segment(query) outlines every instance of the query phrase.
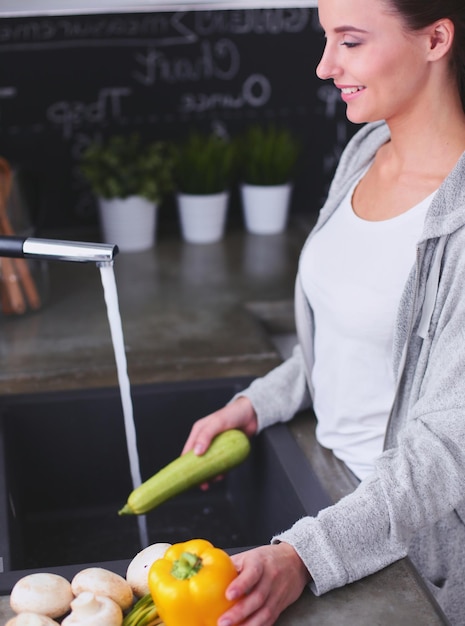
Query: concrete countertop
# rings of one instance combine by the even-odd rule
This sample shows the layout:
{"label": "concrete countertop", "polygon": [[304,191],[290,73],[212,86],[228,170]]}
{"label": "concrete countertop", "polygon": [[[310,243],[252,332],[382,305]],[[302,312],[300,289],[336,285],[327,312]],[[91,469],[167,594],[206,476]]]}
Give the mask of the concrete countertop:
{"label": "concrete countertop", "polygon": [[[239,375],[258,375],[266,372],[278,362],[278,356],[267,333],[246,305],[250,301],[278,301],[291,299],[297,262],[304,235],[300,229],[291,229],[284,235],[262,236],[244,235],[240,230],[232,231],[222,243],[206,245],[181,244],[177,235],[160,239],[154,249],[140,253],[121,253],[116,257],[115,270],[130,378],[133,384]],[[42,311],[15,318],[0,316],[0,394],[117,385],[115,364],[99,272],[94,264],[49,262],[49,296]]]}
{"label": "concrete countertop", "polygon": [[[259,377],[281,361],[269,332],[290,333],[294,277],[301,247],[306,235],[305,228],[292,226],[282,235],[260,237],[246,234],[240,229],[230,231],[223,242],[204,246],[184,244],[174,235],[159,239],[154,249],[143,253],[120,254],[116,260],[115,269],[131,384],[246,375]],[[42,311],[17,318],[0,317],[0,395],[42,391],[117,385],[116,369],[99,274],[95,266],[67,263],[49,263],[50,293]],[[368,578],[317,598],[308,591],[278,619],[278,626],[340,626],[406,625],[434,626],[448,623],[428,594],[408,560],[405,559]],[[332,499],[336,501],[355,487],[353,476],[319,447],[314,438],[314,422],[309,415],[297,417],[290,425],[291,430]],[[0,598],[0,625],[11,615],[7,598]]]}

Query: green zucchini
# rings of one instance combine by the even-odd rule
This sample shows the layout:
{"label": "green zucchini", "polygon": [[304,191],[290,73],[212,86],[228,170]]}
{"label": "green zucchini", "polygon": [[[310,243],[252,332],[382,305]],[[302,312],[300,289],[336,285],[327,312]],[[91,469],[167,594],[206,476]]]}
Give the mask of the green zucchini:
{"label": "green zucchini", "polygon": [[215,437],[207,451],[202,456],[197,456],[192,450],[177,458],[131,492],[125,506],[119,511],[119,515],[136,514],[144,514],[171,498],[193,487],[209,480],[227,471],[244,461],[250,452],[250,442],[248,438],[242,431],[231,429],[224,432]]}

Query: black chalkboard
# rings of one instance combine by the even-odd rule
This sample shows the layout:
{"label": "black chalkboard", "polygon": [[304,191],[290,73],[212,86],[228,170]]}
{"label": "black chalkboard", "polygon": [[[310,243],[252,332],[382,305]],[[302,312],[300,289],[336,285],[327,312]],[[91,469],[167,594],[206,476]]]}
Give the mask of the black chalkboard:
{"label": "black chalkboard", "polygon": [[0,19],[0,153],[27,176],[35,224],[38,230],[92,224],[96,219],[95,201],[77,167],[81,152],[96,136],[119,132],[141,131],[146,138],[177,139],[194,126],[204,130],[217,127],[233,136],[251,123],[271,121],[288,126],[296,132],[304,143],[304,153],[294,195],[293,211],[314,211],[319,207],[340,152],[353,130],[345,120],[344,109],[334,88],[316,78],[314,71],[324,45],[315,9],[305,8],[223,10]]}

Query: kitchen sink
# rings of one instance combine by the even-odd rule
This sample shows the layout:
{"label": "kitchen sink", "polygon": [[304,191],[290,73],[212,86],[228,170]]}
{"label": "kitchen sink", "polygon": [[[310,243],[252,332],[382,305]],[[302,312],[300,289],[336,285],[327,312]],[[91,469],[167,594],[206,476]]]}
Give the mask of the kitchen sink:
{"label": "kitchen sink", "polygon": [[[28,572],[40,570],[71,572],[84,564],[111,563],[114,570],[124,572],[129,560],[141,549],[137,517],[117,515],[132,488],[119,390],[113,388],[55,392],[0,398],[0,593],[8,593],[16,579]],[[250,457],[205,491],[195,488],[168,501],[146,515],[149,544],[159,541],[176,542],[202,536],[219,547],[232,551],[269,542],[270,538],[306,514],[313,514],[331,502],[285,424],[270,427],[253,439]],[[140,466],[143,481],[178,456],[194,421],[220,407],[249,383],[247,377],[133,386],[132,395]]]}

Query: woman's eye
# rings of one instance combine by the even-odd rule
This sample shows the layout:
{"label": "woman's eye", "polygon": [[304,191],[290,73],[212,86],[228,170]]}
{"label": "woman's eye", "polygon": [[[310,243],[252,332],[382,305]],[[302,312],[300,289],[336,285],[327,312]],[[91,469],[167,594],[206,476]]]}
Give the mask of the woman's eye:
{"label": "woman's eye", "polygon": [[357,42],[342,41],[340,44],[340,45],[345,46],[349,48],[353,48],[358,46],[360,44]]}

